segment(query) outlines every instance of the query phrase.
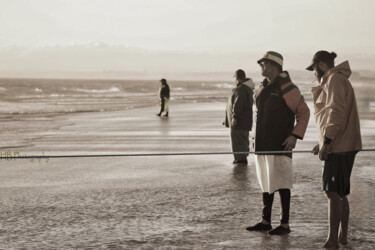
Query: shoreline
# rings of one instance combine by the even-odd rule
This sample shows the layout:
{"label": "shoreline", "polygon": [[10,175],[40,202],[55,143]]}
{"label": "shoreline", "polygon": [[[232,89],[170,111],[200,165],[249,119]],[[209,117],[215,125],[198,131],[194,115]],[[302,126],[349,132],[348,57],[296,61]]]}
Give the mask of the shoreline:
{"label": "shoreline", "polygon": [[[154,107],[156,113],[160,106],[148,102],[148,104],[130,107],[125,109],[102,111],[83,111],[67,113],[49,113],[46,115],[45,113],[31,114],[18,114],[14,116],[10,114],[4,115],[0,115],[0,120],[10,123],[9,128],[12,127],[13,133],[6,133],[6,129],[2,128],[4,138],[0,144],[0,150],[5,151],[12,149],[20,149],[24,148],[31,149],[35,143],[45,135],[50,135],[55,132],[58,133],[61,127],[68,126],[73,127],[75,122],[81,122],[85,123],[84,118],[96,117],[104,122],[107,117],[110,121],[116,115],[121,116],[126,115],[128,111],[134,119],[142,119],[142,116],[137,118],[137,110],[143,111],[144,110],[152,110]],[[365,137],[362,133],[362,138],[364,141],[364,145],[368,144],[370,148],[375,148],[375,143],[371,143],[373,138],[375,142],[375,136],[372,132],[375,128],[375,116],[374,119],[361,119],[361,130],[367,134]],[[195,109],[201,105],[204,106],[215,106],[222,107],[222,114],[225,110],[225,102],[218,102],[213,100],[209,102],[195,102],[191,103],[187,102],[171,102],[172,113],[174,108],[181,108],[187,110],[189,106]],[[310,116],[309,124],[304,141],[310,140],[314,140],[315,134],[311,130],[316,131],[314,117]],[[310,110],[313,110],[313,105],[311,102],[307,102]],[[151,118],[154,114],[151,111],[146,111],[151,114]],[[25,132],[24,130],[25,126],[30,126]],[[302,150],[310,150],[303,146]],[[224,127],[219,125],[216,129]],[[220,112],[220,108],[218,108],[216,112]],[[74,119],[79,116],[83,118]],[[19,122],[24,123],[24,125],[20,125]],[[30,127],[31,123],[36,124]],[[12,122],[17,126],[12,126]],[[12,117],[11,120],[6,118]],[[121,133],[120,129],[116,130]],[[8,145],[6,143],[8,137]],[[172,114],[172,120],[174,115]]]}

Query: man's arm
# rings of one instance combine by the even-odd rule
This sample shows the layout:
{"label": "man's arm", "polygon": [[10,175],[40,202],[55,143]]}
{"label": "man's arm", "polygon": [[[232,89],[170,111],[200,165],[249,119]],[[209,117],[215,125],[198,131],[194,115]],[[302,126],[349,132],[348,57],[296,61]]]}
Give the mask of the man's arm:
{"label": "man's arm", "polygon": [[242,112],[243,112],[246,101],[246,93],[245,93],[239,89],[237,89],[236,94],[235,92],[232,108],[233,109],[232,116],[232,120],[236,121]]}
{"label": "man's arm", "polygon": [[[293,130],[291,135],[281,144],[285,146],[284,151],[291,151],[295,147],[297,139],[301,139],[302,140],[306,131],[310,115],[310,111],[305,101],[298,88],[294,88],[282,96],[283,97],[287,105],[290,109],[296,116],[296,124]],[[283,87],[285,88],[293,84],[291,83]]]}
{"label": "man's arm", "polygon": [[296,124],[291,134],[297,138],[302,140],[305,134],[308,124],[310,116],[310,111],[305,101],[298,88],[295,88],[283,95],[284,100],[285,100],[287,105],[290,109],[296,116]]}
{"label": "man's arm", "polygon": [[334,74],[329,80],[326,85],[327,90],[327,94],[326,107],[328,115],[327,122],[324,129],[323,134],[326,137],[331,140],[333,140],[343,125],[345,121],[345,115],[347,108],[347,102],[346,97],[347,87],[345,83],[346,79],[344,75],[338,74]]}

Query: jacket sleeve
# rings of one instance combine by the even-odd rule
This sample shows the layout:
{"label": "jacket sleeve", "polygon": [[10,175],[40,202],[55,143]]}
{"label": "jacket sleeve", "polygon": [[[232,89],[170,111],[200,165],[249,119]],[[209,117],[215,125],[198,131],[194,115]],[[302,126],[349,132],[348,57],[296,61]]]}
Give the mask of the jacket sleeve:
{"label": "jacket sleeve", "polygon": [[[296,123],[292,133],[294,135],[299,139],[303,139],[307,128],[310,116],[310,111],[305,101],[298,88],[294,88],[291,90],[282,96],[283,97],[286,103],[289,108],[296,116]],[[292,84],[291,82],[291,84],[284,86],[287,87]]]}
{"label": "jacket sleeve", "polygon": [[230,99],[229,101],[228,99],[225,112],[224,126],[226,127],[230,127],[230,122],[232,122],[228,120],[228,111]]}
{"label": "jacket sleeve", "polygon": [[241,89],[237,89],[237,90],[234,96],[232,108],[233,110],[232,114],[232,118],[236,119],[240,116],[241,112],[243,112],[246,101],[246,94],[245,92],[240,90]]}
{"label": "jacket sleeve", "polygon": [[330,139],[334,139],[338,132],[342,127],[345,121],[345,113],[347,109],[347,102],[346,95],[347,89],[345,84],[346,80],[345,76],[338,74],[333,74],[326,84],[327,92],[326,108],[328,116],[324,131],[323,130],[323,135]]}

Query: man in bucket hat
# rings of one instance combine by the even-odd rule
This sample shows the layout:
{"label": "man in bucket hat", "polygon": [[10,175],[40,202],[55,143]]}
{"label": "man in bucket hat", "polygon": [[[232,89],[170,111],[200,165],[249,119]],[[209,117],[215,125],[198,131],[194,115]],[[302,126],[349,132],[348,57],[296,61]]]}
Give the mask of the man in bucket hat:
{"label": "man in bucket hat", "polygon": [[[268,51],[262,58],[257,61],[261,68],[262,74],[265,78],[260,86],[255,92],[254,97],[257,111],[255,133],[255,158],[257,177],[263,193],[263,206],[262,221],[253,226],[247,227],[246,230],[251,231],[268,231],[268,234],[275,235],[281,235],[290,233],[289,220],[289,214],[292,183],[292,153],[287,153],[283,154],[261,153],[261,151],[292,151],[296,144],[297,139],[303,139],[308,124],[310,113],[307,105],[297,86],[293,84],[287,71],[283,71],[283,58],[281,54],[273,51]],[[282,213],[281,214],[281,224],[273,230],[271,224],[271,216],[274,194],[277,190],[280,196]]]}
{"label": "man in bucket hat", "polygon": [[320,136],[319,145],[315,146],[313,150],[315,154],[319,154],[319,158],[323,161],[322,188],[328,200],[329,214],[329,230],[328,237],[323,247],[330,248],[339,248],[339,243],[347,245],[347,236],[349,216],[349,203],[347,196],[350,192],[350,177],[356,154],[362,147],[359,116],[353,87],[348,79],[351,74],[349,63],[346,61],[334,67],[334,60],[337,55],[333,52],[321,51],[315,54],[311,63],[306,69],[310,71],[314,71],[315,75],[319,81],[321,85],[312,88],[316,122]]}

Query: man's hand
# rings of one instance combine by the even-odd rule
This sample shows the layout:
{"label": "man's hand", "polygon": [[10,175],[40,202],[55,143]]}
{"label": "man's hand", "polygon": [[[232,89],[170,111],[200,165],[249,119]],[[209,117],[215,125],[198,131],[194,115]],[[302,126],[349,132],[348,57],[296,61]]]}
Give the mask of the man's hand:
{"label": "man's hand", "polygon": [[318,144],[315,146],[314,147],[312,150],[314,154],[314,155],[318,155],[319,151],[319,144]]}
{"label": "man's hand", "polygon": [[328,154],[330,146],[329,144],[323,144],[323,145],[319,152],[319,158],[321,161],[329,159],[328,158]]}
{"label": "man's hand", "polygon": [[296,144],[297,138],[294,136],[292,135],[290,136],[284,141],[282,145],[286,146],[284,147],[284,151],[292,151],[292,149],[294,149]]}

